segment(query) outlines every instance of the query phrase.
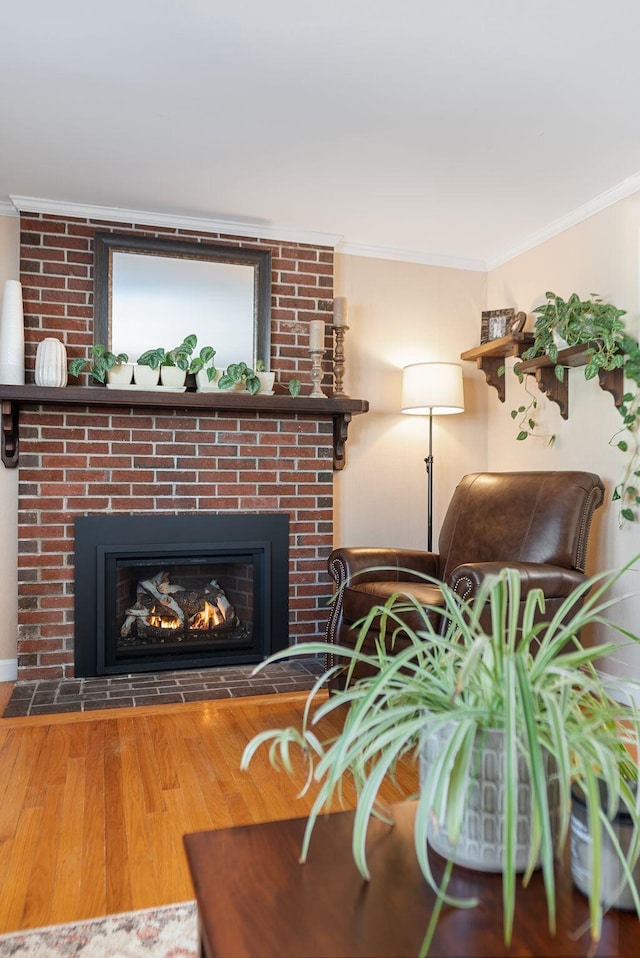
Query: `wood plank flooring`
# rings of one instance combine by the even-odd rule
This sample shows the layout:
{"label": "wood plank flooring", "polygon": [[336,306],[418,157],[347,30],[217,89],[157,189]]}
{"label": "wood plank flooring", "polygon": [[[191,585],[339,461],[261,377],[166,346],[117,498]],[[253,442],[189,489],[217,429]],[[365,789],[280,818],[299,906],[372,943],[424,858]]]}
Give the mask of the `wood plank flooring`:
{"label": "wood plank flooring", "polygon": [[[270,768],[265,750],[259,752],[247,774],[240,771],[240,758],[247,741],[257,732],[270,727],[299,724],[306,694],[289,694],[244,699],[17,719],[0,719],[0,933],[186,900],[194,897],[182,845],[183,833],[307,815],[313,796],[296,797],[304,776],[294,781]],[[415,768],[407,766],[399,770],[397,784],[385,784],[383,799],[391,802],[414,792],[417,784]],[[353,807],[354,789],[345,789],[345,807]],[[338,719],[332,719],[326,730],[337,729]]]}

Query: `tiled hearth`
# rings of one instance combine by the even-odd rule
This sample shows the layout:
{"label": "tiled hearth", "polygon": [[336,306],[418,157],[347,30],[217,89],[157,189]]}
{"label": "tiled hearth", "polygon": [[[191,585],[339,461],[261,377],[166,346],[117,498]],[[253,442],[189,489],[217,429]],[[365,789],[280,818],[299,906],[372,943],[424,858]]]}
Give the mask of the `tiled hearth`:
{"label": "tiled hearth", "polygon": [[323,666],[315,659],[305,659],[291,662],[275,663],[267,666],[257,675],[253,675],[254,666],[242,666],[185,671],[82,679],[45,679],[17,684],[4,714],[5,718],[49,714],[192,702],[269,694],[304,691],[311,688]]}

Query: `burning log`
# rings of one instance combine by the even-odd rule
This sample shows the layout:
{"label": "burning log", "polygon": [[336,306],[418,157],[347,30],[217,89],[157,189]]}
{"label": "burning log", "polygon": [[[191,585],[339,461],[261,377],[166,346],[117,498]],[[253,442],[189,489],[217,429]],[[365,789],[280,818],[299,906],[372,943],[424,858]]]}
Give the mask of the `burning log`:
{"label": "burning log", "polygon": [[136,604],[125,611],[125,619],[120,630],[121,638],[127,638],[134,632],[141,635],[149,629],[187,631],[191,630],[206,631],[233,628],[239,623],[233,606],[216,580],[212,580],[201,589],[191,588],[171,583],[169,573],[163,570],[153,577],[140,581],[137,586]]}

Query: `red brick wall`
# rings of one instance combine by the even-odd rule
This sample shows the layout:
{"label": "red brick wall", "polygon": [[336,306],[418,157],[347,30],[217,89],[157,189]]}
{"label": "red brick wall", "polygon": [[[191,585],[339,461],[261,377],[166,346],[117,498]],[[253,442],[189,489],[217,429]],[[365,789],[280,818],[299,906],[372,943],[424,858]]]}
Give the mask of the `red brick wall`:
{"label": "red brick wall", "polygon": [[[73,519],[78,515],[109,513],[270,512],[284,511],[290,515],[290,641],[316,637],[323,631],[330,586],[325,567],[333,536],[332,463],[332,420],[247,413],[169,413],[112,407],[72,408],[45,406],[20,410],[19,599],[18,679],[73,676]],[[26,215],[21,222],[21,276],[24,297],[27,382],[32,382],[37,343],[47,335],[63,340],[70,357],[87,354],[93,342],[93,240],[95,229],[263,248],[272,251],[272,302],[271,367],[287,380],[292,374],[309,383],[308,327],[310,319],[327,318],[333,294],[333,251],[329,248],[169,230],[42,215]]]}

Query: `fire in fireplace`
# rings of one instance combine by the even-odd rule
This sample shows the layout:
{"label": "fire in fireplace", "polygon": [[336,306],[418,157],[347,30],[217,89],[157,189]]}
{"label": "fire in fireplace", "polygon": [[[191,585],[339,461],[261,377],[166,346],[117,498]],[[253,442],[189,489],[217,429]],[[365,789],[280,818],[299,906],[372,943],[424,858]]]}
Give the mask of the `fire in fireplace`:
{"label": "fire in fireplace", "polygon": [[288,645],[288,516],[281,514],[241,515],[225,514],[197,516],[92,516],[75,519],[75,673],[80,676],[253,663]]}

